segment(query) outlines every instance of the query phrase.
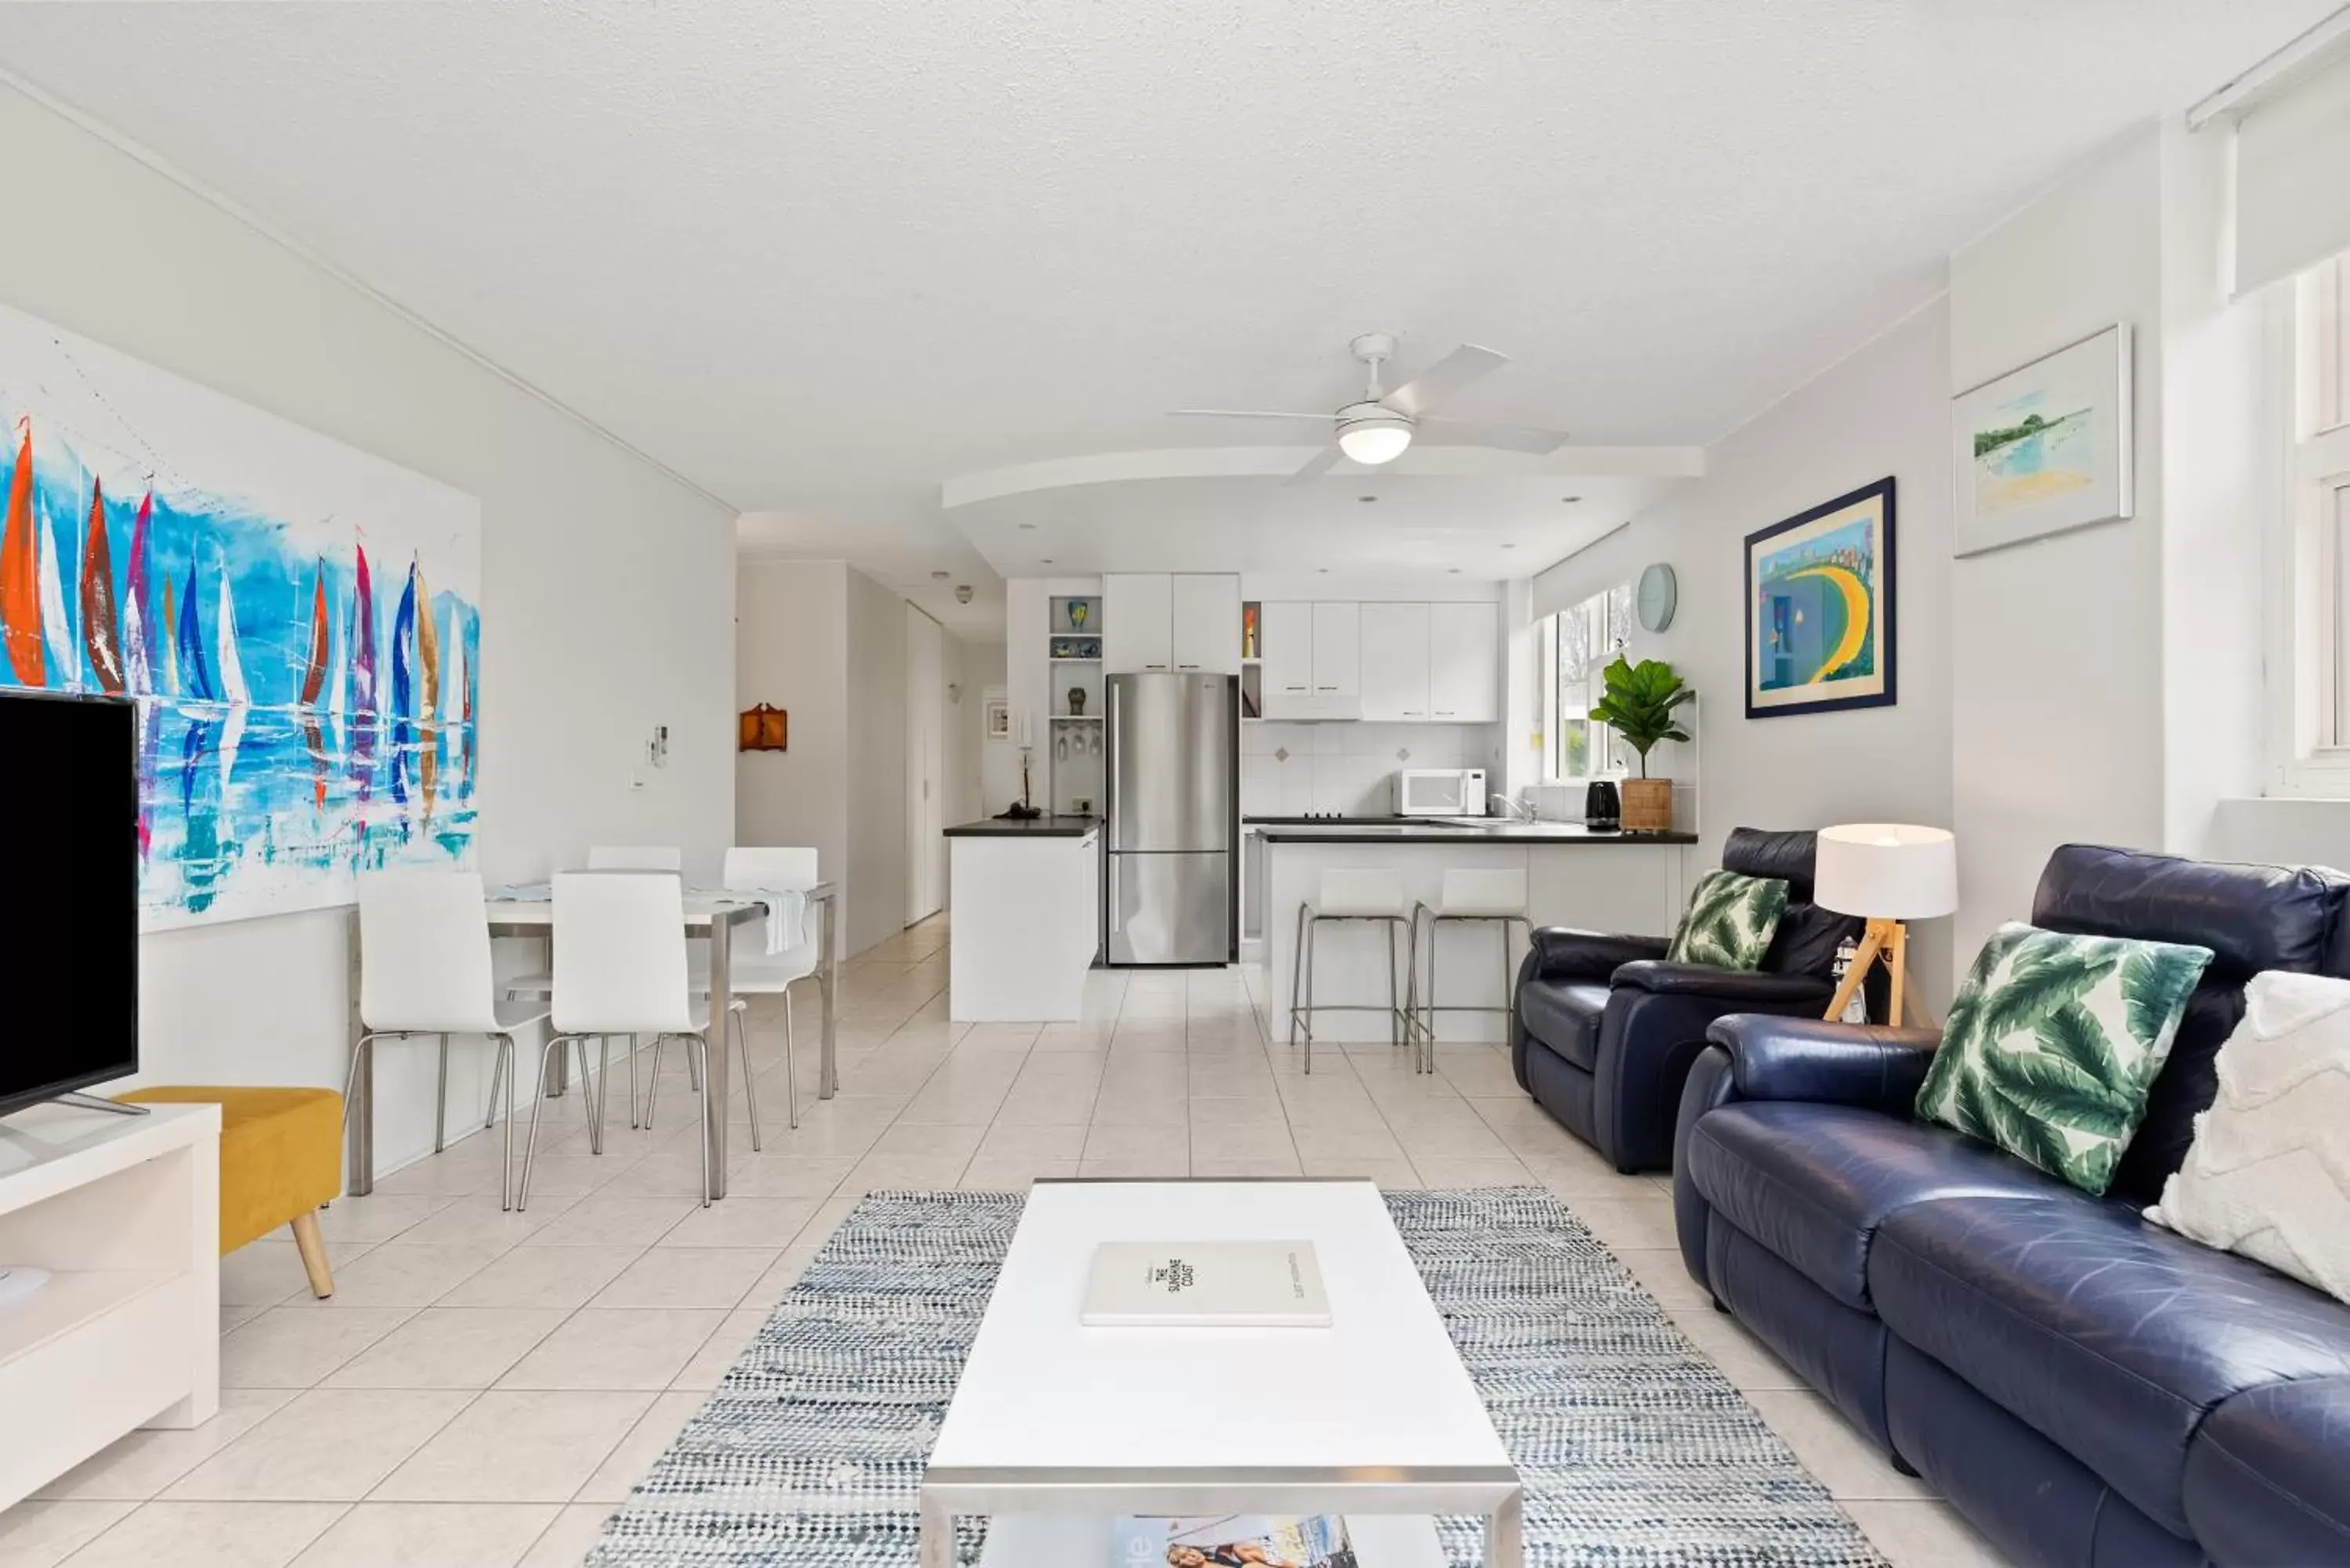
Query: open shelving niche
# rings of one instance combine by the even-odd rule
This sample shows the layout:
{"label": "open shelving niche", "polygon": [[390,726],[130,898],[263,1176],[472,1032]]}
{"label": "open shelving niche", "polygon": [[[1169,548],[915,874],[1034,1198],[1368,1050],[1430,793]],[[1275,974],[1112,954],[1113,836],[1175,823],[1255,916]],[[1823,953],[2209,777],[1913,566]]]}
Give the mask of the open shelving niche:
{"label": "open shelving niche", "polygon": [[[1107,744],[1103,717],[1105,696],[1102,649],[1103,599],[1099,594],[1053,596],[1047,601],[1048,721],[1042,739],[1046,805],[1055,813],[1094,815],[1101,810],[1107,765]],[[1071,691],[1083,691],[1082,713],[1073,710]]]}

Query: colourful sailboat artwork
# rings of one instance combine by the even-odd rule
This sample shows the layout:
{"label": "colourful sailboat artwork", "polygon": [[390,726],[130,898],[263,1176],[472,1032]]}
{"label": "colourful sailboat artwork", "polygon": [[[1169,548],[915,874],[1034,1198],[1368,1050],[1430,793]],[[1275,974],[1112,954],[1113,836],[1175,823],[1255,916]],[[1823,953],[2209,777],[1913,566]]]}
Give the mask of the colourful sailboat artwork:
{"label": "colourful sailboat artwork", "polygon": [[[142,921],[151,929],[348,903],[362,870],[472,863],[478,815],[473,786],[480,640],[478,504],[442,485],[0,306],[0,690],[77,695],[132,705],[139,762]],[[404,564],[399,592],[377,605],[375,573],[386,559]]]}

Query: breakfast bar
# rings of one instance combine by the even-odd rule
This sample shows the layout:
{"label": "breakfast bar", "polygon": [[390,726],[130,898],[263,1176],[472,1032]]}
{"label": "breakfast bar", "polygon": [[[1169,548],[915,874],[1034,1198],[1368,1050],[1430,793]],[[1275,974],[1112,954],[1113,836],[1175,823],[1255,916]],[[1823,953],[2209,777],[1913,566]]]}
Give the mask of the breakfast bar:
{"label": "breakfast bar", "polygon": [[[1653,933],[1671,930],[1686,898],[1685,857],[1695,834],[1599,832],[1574,823],[1433,819],[1426,823],[1304,822],[1259,824],[1268,1027],[1275,1043],[1287,1039],[1292,980],[1297,958],[1300,906],[1319,903],[1324,873],[1334,870],[1388,870],[1400,877],[1407,916],[1419,903],[1437,907],[1447,870],[1523,870],[1531,925],[1561,925],[1614,931]],[[1365,1008],[1315,1015],[1314,1036],[1324,1042],[1385,1042],[1391,1029],[1381,1011],[1387,992],[1388,934],[1377,926],[1348,923],[1321,929],[1310,974],[1315,1004]],[[1511,926],[1506,950],[1497,925],[1444,925],[1431,939],[1444,1008],[1504,1008],[1523,948],[1525,926]],[[1445,1041],[1502,1041],[1507,1037],[1503,1012],[1441,1011],[1436,1016],[1437,1037]],[[1425,924],[1419,969],[1424,1003],[1432,957]]]}
{"label": "breakfast bar", "polygon": [[993,818],[947,827],[956,931],[949,963],[950,1016],[956,1023],[1074,1021],[1080,1016],[1084,982],[1100,945],[1101,825],[1092,816],[1048,815],[1027,818]]}

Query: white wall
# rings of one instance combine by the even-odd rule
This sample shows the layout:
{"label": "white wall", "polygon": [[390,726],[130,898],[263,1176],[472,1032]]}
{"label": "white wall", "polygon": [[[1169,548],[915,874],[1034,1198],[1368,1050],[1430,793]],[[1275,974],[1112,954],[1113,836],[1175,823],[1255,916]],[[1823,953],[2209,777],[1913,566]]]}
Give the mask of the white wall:
{"label": "white wall", "polygon": [[848,952],[858,952],[900,931],[906,923],[909,866],[907,733],[907,609],[904,597],[852,568],[847,578],[846,630],[847,742],[847,868],[843,909]]}
{"label": "white wall", "polygon": [[[0,300],[474,494],[483,507],[481,864],[491,881],[535,877],[577,860],[590,840],[681,844],[696,873],[713,874],[733,818],[732,515],[382,306],[120,151],[8,89],[0,89],[0,144],[9,148],[11,221],[0,258]],[[325,911],[149,936],[140,946],[141,1051],[147,1081],[341,1085],[348,1044],[348,912]],[[387,1048],[379,1073],[378,1160],[386,1169],[430,1147],[432,1076],[425,1052]],[[462,1107],[487,1086],[469,1052],[452,1077],[452,1101]],[[667,723],[673,749],[666,769],[639,767],[649,732]]]}
{"label": "white wall", "polygon": [[846,658],[847,567],[841,562],[797,561],[749,556],[737,567],[736,704],[744,710],[762,701],[786,711],[789,722],[787,752],[739,753],[736,760],[735,841],[750,845],[813,846],[818,849],[820,876],[839,880],[847,876],[849,716]]}
{"label": "white wall", "polygon": [[960,643],[961,700],[951,711],[957,789],[949,824],[980,819],[1002,810],[1018,796],[1016,753],[1008,742],[989,742],[984,735],[986,701],[991,697],[1008,699],[1006,645],[994,642]]}
{"label": "white wall", "polygon": [[[1952,820],[1949,534],[1952,481],[1946,429],[1950,349],[1940,301],[1908,317],[1709,450],[1707,472],[1612,535],[1535,578],[1532,610],[1546,615],[1612,585],[1630,581],[1651,561],[1670,564],[1679,577],[1679,610],[1663,634],[1635,633],[1632,657],[1668,659],[1701,695],[1697,743],[1701,836],[1692,866],[1714,865],[1730,827],[1813,828],[1846,820],[1892,820],[1946,826]],[[1889,474],[1897,479],[1895,550],[1898,703],[1889,707],[1752,720],[1743,718],[1743,536]],[[1912,967],[1929,1005],[1939,1012],[1950,996],[1950,922],[1922,923],[1912,934]]]}

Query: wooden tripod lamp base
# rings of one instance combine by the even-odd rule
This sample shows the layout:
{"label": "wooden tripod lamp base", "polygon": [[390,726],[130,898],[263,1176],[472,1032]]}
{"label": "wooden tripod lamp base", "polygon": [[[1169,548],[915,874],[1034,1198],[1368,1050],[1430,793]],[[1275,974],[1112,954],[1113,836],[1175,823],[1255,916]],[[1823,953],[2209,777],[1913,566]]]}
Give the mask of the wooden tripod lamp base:
{"label": "wooden tripod lamp base", "polygon": [[1845,977],[1829,1003],[1823,1017],[1831,1022],[1840,1019],[1854,994],[1860,990],[1876,962],[1881,959],[1891,971],[1888,1022],[1896,1025],[1903,1023],[1908,991],[1906,958],[1907,927],[1902,921],[1871,917],[1866,920],[1864,936]]}

